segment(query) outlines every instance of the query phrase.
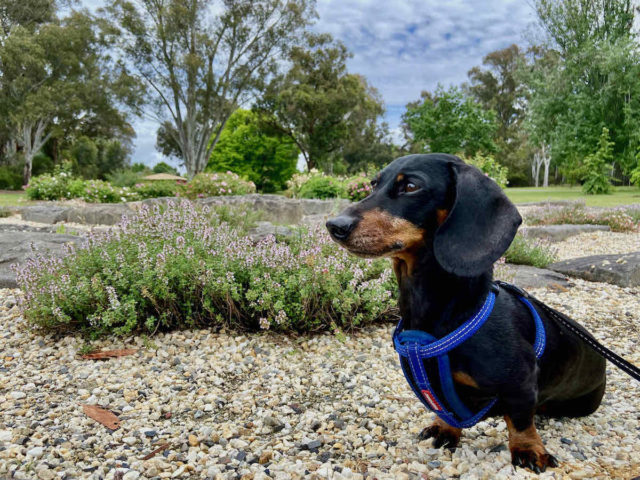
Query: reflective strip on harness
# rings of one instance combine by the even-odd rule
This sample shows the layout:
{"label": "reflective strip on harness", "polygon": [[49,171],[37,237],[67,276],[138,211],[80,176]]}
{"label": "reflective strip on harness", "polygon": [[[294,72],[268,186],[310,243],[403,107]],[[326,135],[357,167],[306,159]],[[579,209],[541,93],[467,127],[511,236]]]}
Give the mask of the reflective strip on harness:
{"label": "reflective strip on harness", "polygon": [[[393,335],[394,346],[399,356],[404,375],[415,394],[427,408],[435,413],[449,425],[459,428],[466,428],[474,425],[486,415],[496,402],[497,398],[492,399],[477,414],[472,414],[460,399],[455,390],[447,353],[469,338],[481,327],[491,314],[495,303],[495,293],[490,291],[481,308],[473,317],[453,332],[440,339],[434,337],[426,332],[415,330],[403,330],[402,319],[398,324]],[[527,306],[534,320],[536,331],[534,350],[537,358],[541,357],[545,348],[546,338],[544,326],[539,315],[531,303],[524,296],[518,295],[519,300]],[[445,402],[441,401],[436,394],[428,376],[425,361],[431,358],[437,359],[441,389]]]}

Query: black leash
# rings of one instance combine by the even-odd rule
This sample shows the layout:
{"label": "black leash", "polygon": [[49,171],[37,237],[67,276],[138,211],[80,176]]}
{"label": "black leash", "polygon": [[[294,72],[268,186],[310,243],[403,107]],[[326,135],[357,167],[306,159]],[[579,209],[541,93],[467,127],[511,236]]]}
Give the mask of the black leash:
{"label": "black leash", "polygon": [[584,341],[594,350],[603,357],[633,378],[640,382],[640,369],[601,344],[581,325],[572,319],[560,312],[550,307],[544,303],[518,287],[505,282],[497,281],[498,285],[508,290],[514,291],[535,303],[540,308],[549,315],[550,318]]}

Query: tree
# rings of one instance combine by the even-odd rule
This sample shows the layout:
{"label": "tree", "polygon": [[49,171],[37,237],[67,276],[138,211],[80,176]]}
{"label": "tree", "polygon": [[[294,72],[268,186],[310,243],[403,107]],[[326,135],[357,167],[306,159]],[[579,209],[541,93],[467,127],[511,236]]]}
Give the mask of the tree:
{"label": "tree", "polygon": [[537,0],[536,7],[541,25],[546,33],[546,44],[532,51],[532,60],[522,72],[529,91],[526,127],[534,144],[549,144],[553,153],[553,159],[570,182],[583,178],[586,157],[596,151],[603,126],[609,129],[615,161],[612,169],[627,177],[636,164],[635,155],[640,145],[640,84],[637,79],[640,74],[640,54],[637,47],[637,38],[632,29],[634,9],[629,1],[596,0],[588,2],[579,0]]}
{"label": "tree", "polygon": [[349,135],[355,128],[357,118],[363,119],[359,126],[364,129],[364,124],[379,116],[382,108],[379,99],[361,76],[347,73],[346,61],[350,54],[342,43],[333,41],[330,35],[306,34],[306,45],[292,47],[287,55],[291,66],[287,73],[279,75],[272,80],[258,103],[258,110],[270,114],[269,121],[273,126],[293,140],[302,153],[308,169],[321,168],[326,171],[332,172],[337,152],[346,145]]}
{"label": "tree", "polygon": [[155,174],[165,173],[169,174],[178,175],[178,173],[177,169],[171,166],[165,162],[159,162],[152,168],[152,172]]}
{"label": "tree", "polygon": [[[108,47],[94,19],[86,13],[73,11],[62,20],[52,17],[48,23],[38,23],[40,18],[49,18],[45,2],[41,14],[36,15],[37,21],[27,21],[17,13],[12,15],[23,19],[27,25],[13,24],[5,30],[0,47],[0,63],[3,67],[0,82],[0,120],[5,137],[5,155],[18,157],[24,164],[24,182],[28,183],[31,175],[33,158],[51,138],[75,137],[74,131],[80,132],[88,125],[107,127],[103,131],[111,135],[117,130],[132,133],[126,114],[121,108],[123,103],[135,103],[133,84],[122,64],[112,60],[107,53]],[[4,24],[9,25],[7,7],[0,18]],[[22,12],[20,8],[12,7],[13,11]]]}
{"label": "tree", "polygon": [[582,179],[584,180],[583,191],[588,194],[601,194],[610,193],[611,189],[608,172],[610,164],[613,159],[613,143],[609,139],[609,130],[604,126],[599,140],[599,145],[597,151],[585,158],[585,173]]}
{"label": "tree", "polygon": [[347,135],[345,140],[339,148],[334,152],[333,167],[343,168],[348,173],[354,174],[367,171],[372,168],[377,169],[390,162],[393,158],[392,145],[388,138],[389,134],[387,124],[380,121],[385,112],[382,99],[378,91],[367,83],[366,79],[361,76],[360,80],[363,87],[360,91],[360,97],[355,108],[348,114],[347,123]]}
{"label": "tree", "polygon": [[259,190],[265,192],[275,192],[285,188],[287,180],[291,178],[296,169],[297,160],[299,151],[291,139],[270,128],[261,121],[259,113],[240,109],[232,114],[220,136],[218,143],[212,154],[206,170],[224,172],[229,170],[254,182]]}
{"label": "tree", "polygon": [[187,2],[180,0],[110,0],[106,11],[117,21],[119,46],[148,87],[152,110],[148,111],[162,124],[166,123],[172,127],[165,129],[178,147],[190,178],[203,170],[229,117],[236,108],[250,99],[265,76],[275,71],[282,50],[293,41],[307,24],[314,11],[310,0],[226,0],[222,3],[211,0],[194,0]]}
{"label": "tree", "polygon": [[494,139],[497,145],[496,159],[502,164],[508,166],[511,176],[522,176],[526,170],[527,162],[527,138],[522,129],[522,122],[524,118],[526,99],[526,90],[518,73],[525,58],[524,54],[516,44],[490,53],[483,60],[482,67],[474,67],[468,73],[470,83],[467,87],[470,94],[481,103],[485,109],[495,111],[498,124],[498,128]]}
{"label": "tree", "polygon": [[492,110],[486,110],[478,103],[464,94],[458,87],[451,87],[446,91],[440,84],[433,94],[425,91],[421,95],[421,100],[408,104],[403,119],[405,133],[413,144],[420,143],[422,151],[428,152],[463,153],[468,156],[472,156],[479,152],[494,152],[496,148],[493,138],[498,126],[496,121],[495,114]]}

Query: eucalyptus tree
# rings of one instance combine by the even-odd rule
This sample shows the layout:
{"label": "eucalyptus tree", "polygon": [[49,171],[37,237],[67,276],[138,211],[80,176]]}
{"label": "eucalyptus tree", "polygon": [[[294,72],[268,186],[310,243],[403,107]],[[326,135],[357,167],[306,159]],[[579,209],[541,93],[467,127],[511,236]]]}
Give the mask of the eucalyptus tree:
{"label": "eucalyptus tree", "polygon": [[119,46],[139,77],[147,86],[149,106],[146,113],[162,124],[162,132],[171,136],[190,177],[204,169],[230,115],[240,106],[250,101],[265,79],[275,72],[284,49],[296,40],[315,13],[313,0],[108,0],[105,18],[115,19],[115,33]]}

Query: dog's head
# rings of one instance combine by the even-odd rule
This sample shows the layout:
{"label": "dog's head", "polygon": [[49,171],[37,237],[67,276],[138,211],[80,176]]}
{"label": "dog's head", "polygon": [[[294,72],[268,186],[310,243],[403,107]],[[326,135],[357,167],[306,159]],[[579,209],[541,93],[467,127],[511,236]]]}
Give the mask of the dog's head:
{"label": "dog's head", "polygon": [[445,154],[407,155],[395,160],[372,179],[373,191],[367,198],[349,207],[338,216],[329,220],[326,225],[333,239],[354,254],[367,257],[385,256],[403,258],[414,256],[425,247],[431,251],[439,265],[448,272],[463,277],[477,276],[489,270],[491,266],[508,248],[522,220],[516,208],[508,199],[497,184],[476,168],[466,164],[457,157]]}

